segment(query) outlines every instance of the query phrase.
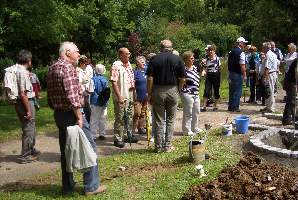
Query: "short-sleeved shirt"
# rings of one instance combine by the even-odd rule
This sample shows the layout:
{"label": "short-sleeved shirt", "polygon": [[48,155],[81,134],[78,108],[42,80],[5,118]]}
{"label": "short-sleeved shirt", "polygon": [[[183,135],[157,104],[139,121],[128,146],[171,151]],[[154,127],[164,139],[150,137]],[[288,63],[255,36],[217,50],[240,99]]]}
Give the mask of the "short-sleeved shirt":
{"label": "short-sleeved shirt", "polygon": [[32,72],[28,73],[30,74],[30,80],[32,84],[36,84],[39,83],[39,80],[36,74]]}
{"label": "short-sleeved shirt", "polygon": [[142,69],[138,68],[134,70],[135,83],[135,87],[137,96],[137,101],[143,102],[147,97],[147,77],[145,73],[145,69]]}
{"label": "short-sleeved shirt", "polygon": [[268,69],[269,69],[269,73],[273,72],[277,72],[278,70],[278,60],[276,54],[274,53],[270,50],[266,53],[265,65],[263,66]]}
{"label": "short-sleeved shirt", "polygon": [[185,83],[186,83],[182,89],[182,92],[194,95],[198,95],[199,93],[200,78],[197,67],[193,65],[192,68],[192,70],[186,68],[186,72]]}
{"label": "short-sleeved shirt", "polygon": [[134,88],[135,87],[134,74],[130,63],[129,61],[127,65],[124,65],[122,61],[119,60],[114,62],[111,69],[110,80],[112,81],[119,82],[120,80],[120,73],[121,69],[124,69],[126,73],[127,77],[127,79],[123,81],[125,81],[125,85],[129,86],[128,87],[128,89]]}
{"label": "short-sleeved shirt", "polygon": [[47,76],[47,86],[48,100],[49,106],[55,110],[69,111],[74,108],[80,108],[83,101],[83,92],[79,82],[79,79],[76,68],[69,62],[60,58],[53,65],[49,67],[49,70]]}
{"label": "short-sleeved shirt", "polygon": [[220,60],[217,55],[216,57],[215,55],[215,58],[211,60],[209,57],[207,58],[206,63],[207,73],[219,73],[220,71],[220,64],[221,66]]}
{"label": "short-sleeved shirt", "polygon": [[[17,68],[16,72],[17,82],[19,93],[21,92],[25,92],[28,98],[32,98],[35,97],[35,93],[34,93],[32,84],[30,80],[30,72],[22,65],[18,65]],[[17,97],[20,98],[20,96]]]}
{"label": "short-sleeved shirt", "polygon": [[151,59],[146,73],[147,75],[153,77],[153,85],[168,86],[173,85],[178,85],[178,78],[184,78],[185,76],[185,68],[183,60],[178,56],[173,54],[169,51],[165,51],[158,54]]}

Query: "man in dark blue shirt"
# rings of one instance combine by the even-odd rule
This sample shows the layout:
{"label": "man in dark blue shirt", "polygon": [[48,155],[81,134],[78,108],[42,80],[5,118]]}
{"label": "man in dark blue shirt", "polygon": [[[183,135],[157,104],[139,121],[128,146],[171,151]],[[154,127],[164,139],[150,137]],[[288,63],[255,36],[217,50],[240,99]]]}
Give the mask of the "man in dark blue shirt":
{"label": "man in dark blue shirt", "polygon": [[229,81],[229,97],[228,110],[234,112],[240,112],[239,106],[240,104],[240,100],[242,93],[242,85],[243,79],[246,79],[245,55],[242,50],[246,45],[247,41],[242,37],[239,37],[236,42],[236,47],[232,49],[229,53],[228,61]]}
{"label": "man in dark blue shirt", "polygon": [[[179,56],[172,54],[172,42],[169,40],[162,40],[161,43],[161,52],[152,58],[149,64],[147,71],[147,80],[148,98],[149,102],[151,102],[153,110],[153,131],[155,142],[155,148],[156,152],[162,152],[160,151],[170,152],[174,149],[171,145],[171,142],[174,129],[174,125],[177,107],[178,102],[179,92],[182,87],[184,83],[185,73],[185,69],[183,60]],[[164,120],[166,114],[166,133],[164,133]],[[165,134],[165,137],[162,136]]]}

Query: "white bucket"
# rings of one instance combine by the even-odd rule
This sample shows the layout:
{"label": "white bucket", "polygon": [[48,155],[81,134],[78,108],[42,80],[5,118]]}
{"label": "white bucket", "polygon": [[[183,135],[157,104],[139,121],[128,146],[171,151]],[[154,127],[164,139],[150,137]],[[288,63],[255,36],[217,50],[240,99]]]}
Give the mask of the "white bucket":
{"label": "white bucket", "polygon": [[232,134],[232,124],[224,124],[223,127],[223,134],[226,136],[231,136]]}

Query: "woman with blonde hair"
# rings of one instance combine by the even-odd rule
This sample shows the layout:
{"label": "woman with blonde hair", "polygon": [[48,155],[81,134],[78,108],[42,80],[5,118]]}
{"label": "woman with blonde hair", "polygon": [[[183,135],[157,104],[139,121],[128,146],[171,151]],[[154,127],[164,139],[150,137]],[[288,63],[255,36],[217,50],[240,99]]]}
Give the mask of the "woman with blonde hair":
{"label": "woman with blonde hair", "polygon": [[197,134],[201,131],[198,127],[198,115],[200,112],[200,108],[199,87],[200,77],[198,71],[198,70],[194,65],[194,56],[193,52],[189,51],[187,51],[183,53],[182,57],[184,61],[185,65],[186,73],[185,82],[184,86],[181,91],[181,97],[183,104],[183,115],[182,126],[183,132],[188,134],[189,135]]}

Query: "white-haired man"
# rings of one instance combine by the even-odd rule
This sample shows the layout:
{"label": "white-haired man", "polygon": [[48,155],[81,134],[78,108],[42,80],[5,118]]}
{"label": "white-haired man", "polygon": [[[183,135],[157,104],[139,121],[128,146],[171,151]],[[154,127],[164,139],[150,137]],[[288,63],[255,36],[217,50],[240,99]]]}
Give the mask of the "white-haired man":
{"label": "white-haired man", "polygon": [[[172,54],[172,42],[169,40],[162,40],[161,43],[161,52],[155,56],[150,60],[149,65],[147,71],[147,84],[148,98],[149,102],[151,102],[153,110],[153,132],[155,140],[155,151],[158,152],[164,151],[167,152],[171,152],[173,149],[171,142],[174,130],[175,119],[179,94],[179,92],[182,88],[185,78],[185,68],[183,60],[179,56]],[[164,134],[164,123],[166,117],[166,131]]]}
{"label": "white-haired man", "polygon": [[99,136],[98,139],[101,140],[105,140],[106,130],[106,124],[107,108],[109,97],[110,96],[105,96],[106,94],[105,90],[109,90],[108,83],[108,81],[104,75],[106,70],[105,71],[105,66],[101,64],[97,64],[95,67],[95,74],[92,78],[89,92],[91,93],[90,98],[91,115],[90,119],[90,123],[91,131],[93,135],[94,140],[99,132]]}
{"label": "white-haired man", "polygon": [[262,47],[263,51],[266,55],[264,66],[265,71],[264,72],[264,82],[266,90],[267,96],[266,94],[267,97],[265,101],[265,106],[267,106],[259,111],[263,112],[274,112],[275,110],[275,102],[274,89],[278,76],[277,77],[278,71],[278,61],[277,57],[275,53],[271,51],[271,46],[270,42],[264,42]]}
{"label": "white-haired man", "polygon": [[[88,123],[81,111],[81,104],[83,101],[83,96],[82,89],[79,82],[79,78],[76,69],[77,61],[80,55],[78,47],[73,42],[64,42],[60,45],[59,54],[60,56],[58,60],[51,65],[47,74],[48,100],[49,105],[54,111],[54,116],[56,124],[59,130],[59,141],[61,156],[62,182],[62,192],[65,194],[72,192],[74,190],[75,184],[72,173],[66,171],[66,161],[65,152],[67,127],[76,125],[77,124],[82,128],[91,145],[96,153],[96,144],[93,139]],[[98,165],[91,167],[86,172],[85,170],[83,179],[84,185],[84,189],[85,195],[91,195],[100,193],[105,191],[106,187],[104,186],[99,186],[99,182]]]}

